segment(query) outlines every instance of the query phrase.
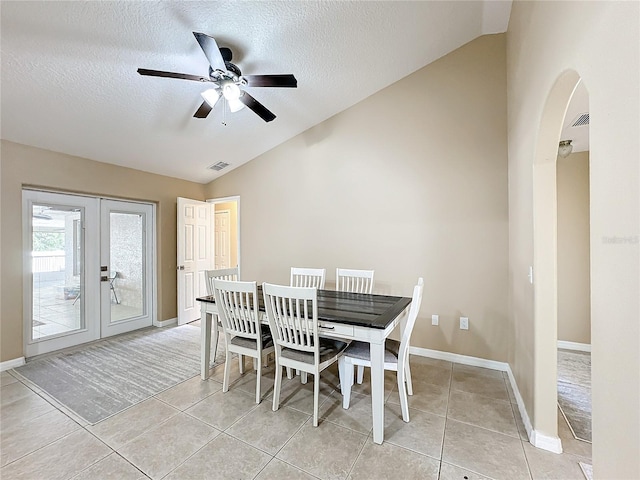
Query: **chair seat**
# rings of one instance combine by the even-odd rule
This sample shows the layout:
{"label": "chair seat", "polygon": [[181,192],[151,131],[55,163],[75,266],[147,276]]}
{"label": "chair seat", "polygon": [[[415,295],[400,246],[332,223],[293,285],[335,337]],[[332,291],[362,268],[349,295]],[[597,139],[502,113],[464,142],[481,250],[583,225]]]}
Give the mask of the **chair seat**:
{"label": "chair seat", "polygon": [[[370,361],[370,347],[369,343],[357,341],[353,341],[343,354],[346,356],[363,360]],[[392,339],[387,339],[385,343],[385,363],[398,363],[398,359],[400,347],[400,342]]]}
{"label": "chair seat", "polygon": [[[348,344],[339,340],[324,338],[320,338],[319,352],[320,356],[319,363],[322,363],[331,358],[339,354],[347,348]],[[281,357],[310,364],[314,364],[314,354],[311,352],[304,352],[284,347],[281,353]]]}
{"label": "chair seat", "polygon": [[[237,346],[257,350],[257,343],[255,339],[246,338],[244,337],[236,336],[231,339],[230,343]],[[262,345],[263,349],[273,346],[273,340],[270,331],[261,328],[262,340]]]}

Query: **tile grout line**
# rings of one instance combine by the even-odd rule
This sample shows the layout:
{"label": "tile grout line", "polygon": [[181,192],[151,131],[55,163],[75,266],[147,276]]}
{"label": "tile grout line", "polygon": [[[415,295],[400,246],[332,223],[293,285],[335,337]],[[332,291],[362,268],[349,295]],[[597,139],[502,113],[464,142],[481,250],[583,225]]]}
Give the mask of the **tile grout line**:
{"label": "tile grout line", "polygon": [[440,454],[440,458],[438,472],[438,479],[440,478],[444,456],[445,441],[446,439],[447,424],[449,419],[449,408],[450,404],[453,381],[453,363],[451,369],[449,380],[449,391],[447,397],[447,406],[445,412],[445,418],[444,425],[442,442]]}

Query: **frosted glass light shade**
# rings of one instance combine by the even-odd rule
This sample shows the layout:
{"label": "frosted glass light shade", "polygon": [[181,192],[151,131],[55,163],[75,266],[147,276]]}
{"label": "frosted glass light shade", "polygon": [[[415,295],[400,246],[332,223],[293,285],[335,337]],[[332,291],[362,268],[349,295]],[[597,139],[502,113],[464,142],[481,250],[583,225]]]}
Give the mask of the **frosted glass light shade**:
{"label": "frosted glass light shade", "polygon": [[565,158],[569,155],[571,154],[573,147],[571,144],[572,140],[564,140],[559,142],[558,155],[563,158]]}
{"label": "frosted glass light shade", "polygon": [[233,100],[237,100],[240,96],[241,92],[239,86],[234,83],[228,83],[224,85],[222,92],[224,96],[227,101]]}
{"label": "frosted glass light shade", "polygon": [[201,93],[202,98],[209,104],[209,106],[213,108],[219,99],[220,98],[220,94],[218,90],[214,89],[209,89]]}
{"label": "frosted glass light shade", "polygon": [[230,111],[233,113],[240,111],[241,109],[245,107],[244,103],[243,103],[238,99],[229,99],[227,102],[229,106]]}

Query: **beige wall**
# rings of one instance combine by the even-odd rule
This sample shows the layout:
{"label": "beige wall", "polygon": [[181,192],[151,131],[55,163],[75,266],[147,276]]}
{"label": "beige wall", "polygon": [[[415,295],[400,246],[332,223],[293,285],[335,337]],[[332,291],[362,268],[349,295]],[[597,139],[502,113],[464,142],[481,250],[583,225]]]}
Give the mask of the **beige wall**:
{"label": "beige wall", "polygon": [[[506,361],[507,295],[507,200],[505,35],[483,36],[211,183],[207,197],[241,196],[241,247],[243,279],[288,283],[290,266],[327,268],[327,286],[334,285],[335,267],[376,269],[375,292],[409,296],[419,275],[425,277],[425,291],[420,317],[414,331],[412,345],[501,361]],[[460,314],[470,317],[470,331],[461,331],[458,327]],[[430,315],[440,314],[440,327],[431,326]]]}
{"label": "beige wall", "polygon": [[566,158],[558,158],[557,166],[558,240],[558,340],[586,344],[591,344],[590,293],[589,180],[589,157],[588,152],[573,153]]}
{"label": "beige wall", "polygon": [[[534,288],[527,279],[528,266],[533,264],[533,172],[539,151],[556,152],[561,125],[558,121],[556,139],[546,135],[538,142],[543,114],[551,91],[562,74],[573,70],[581,76],[589,93],[590,113],[591,281],[593,442],[594,478],[637,479],[640,471],[640,376],[638,372],[640,344],[640,246],[637,240],[640,230],[639,132],[640,78],[639,52],[640,46],[640,4],[636,2],[540,2],[516,1],[513,5],[507,38],[509,161],[510,326],[509,330],[510,346],[509,360],[535,429],[556,431],[546,413],[534,410],[534,398],[546,397],[555,420],[555,377],[543,391],[533,391],[539,378],[553,374],[544,370],[545,358],[536,358],[534,336],[545,341],[555,337],[556,325],[534,324]],[[611,238],[627,238],[623,243],[607,242]],[[555,152],[547,161],[555,169]],[[556,192],[547,192],[553,199]]]}
{"label": "beige wall", "polygon": [[2,249],[0,253],[1,265],[2,298],[0,315],[1,349],[0,360],[5,361],[23,356],[22,313],[22,243],[21,190],[23,185],[36,186],[51,189],[154,202],[157,206],[158,321],[176,317],[176,198],[180,196],[204,200],[204,185],[143,172],[3,141],[1,145],[1,197]]}
{"label": "beige wall", "polygon": [[238,214],[237,201],[229,201],[231,202],[216,203],[214,207],[215,212],[229,210],[230,223],[229,228],[230,237],[229,242],[229,269],[238,266]]}

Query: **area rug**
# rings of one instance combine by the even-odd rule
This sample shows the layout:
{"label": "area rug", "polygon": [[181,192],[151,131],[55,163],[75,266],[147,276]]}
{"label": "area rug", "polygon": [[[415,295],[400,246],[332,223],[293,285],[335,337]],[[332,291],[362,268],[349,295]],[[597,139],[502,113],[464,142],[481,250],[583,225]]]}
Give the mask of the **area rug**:
{"label": "area rug", "polygon": [[592,442],[591,417],[592,413],[591,398],[591,373],[590,354],[563,350],[558,350],[558,405],[576,439],[588,442]]}
{"label": "area rug", "polygon": [[593,480],[593,468],[591,464],[588,464],[583,462],[579,462],[579,465],[584,475],[587,480]]}
{"label": "area rug", "polygon": [[[63,405],[88,422],[94,424],[146,399],[197,375],[200,371],[200,328],[188,325],[169,328],[151,328],[102,340],[88,345],[35,359],[13,370],[18,374],[34,384]],[[218,350],[217,363],[224,360],[224,347]]]}

